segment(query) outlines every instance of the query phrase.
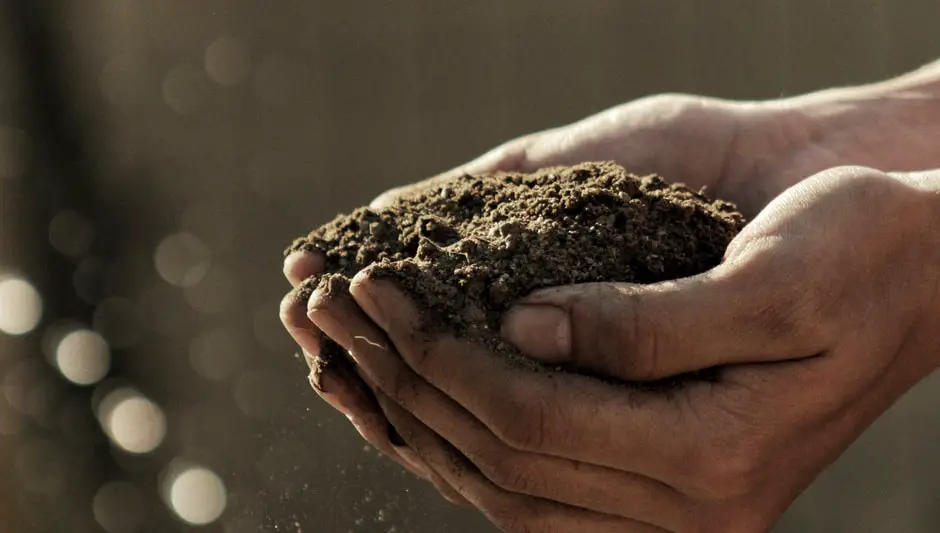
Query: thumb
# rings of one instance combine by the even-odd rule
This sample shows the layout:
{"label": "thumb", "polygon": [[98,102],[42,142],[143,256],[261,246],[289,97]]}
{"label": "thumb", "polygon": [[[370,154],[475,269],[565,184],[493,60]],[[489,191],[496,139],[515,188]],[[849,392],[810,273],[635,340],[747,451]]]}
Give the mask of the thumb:
{"label": "thumb", "polygon": [[774,283],[771,275],[753,269],[729,267],[725,264],[707,273],[679,280],[648,285],[601,283],[574,285],[540,290],[522,299],[503,318],[502,335],[529,356],[551,364],[559,364],[631,381],[654,380],[726,364],[773,362],[815,355],[826,349],[822,328],[806,319],[804,299],[793,294],[793,284]]}

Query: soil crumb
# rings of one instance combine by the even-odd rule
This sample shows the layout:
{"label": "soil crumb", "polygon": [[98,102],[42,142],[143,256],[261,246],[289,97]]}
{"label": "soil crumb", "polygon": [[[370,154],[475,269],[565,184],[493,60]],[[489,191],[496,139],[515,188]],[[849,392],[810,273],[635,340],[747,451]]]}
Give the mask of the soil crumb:
{"label": "soil crumb", "polygon": [[349,279],[364,267],[375,264],[374,276],[393,280],[425,310],[425,327],[430,331],[452,330],[459,335],[487,342],[492,348],[516,359],[513,348],[498,338],[500,318],[517,299],[541,287],[603,281],[649,284],[698,274],[718,265],[730,240],[740,231],[746,221],[733,205],[654,176],[633,176],[617,164],[606,162],[543,169],[532,174],[504,173],[482,176],[466,175],[405,198],[382,210],[361,208],[335,219],[294,242],[286,251],[307,250],[322,253],[326,258],[327,271],[317,279],[306,282],[301,290],[310,292],[315,285],[330,291],[347,291]]}

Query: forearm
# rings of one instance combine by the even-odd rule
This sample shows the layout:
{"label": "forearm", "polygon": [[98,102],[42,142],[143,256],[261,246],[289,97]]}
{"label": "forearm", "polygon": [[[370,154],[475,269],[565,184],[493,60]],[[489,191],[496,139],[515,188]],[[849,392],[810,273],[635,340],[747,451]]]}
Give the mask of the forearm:
{"label": "forearm", "polygon": [[807,141],[825,144],[832,151],[845,155],[846,160],[839,163],[863,165],[889,171],[902,171],[940,167],[940,60],[918,70],[890,80],[862,86],[830,89],[779,101],[779,105],[799,113],[805,120]]}

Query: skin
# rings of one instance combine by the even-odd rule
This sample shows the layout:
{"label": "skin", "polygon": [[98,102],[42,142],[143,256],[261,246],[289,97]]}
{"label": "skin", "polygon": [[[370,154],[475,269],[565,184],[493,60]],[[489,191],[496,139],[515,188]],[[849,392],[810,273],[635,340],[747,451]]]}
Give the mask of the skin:
{"label": "skin", "polygon": [[[927,230],[940,224],[940,170],[913,171],[940,167],[936,144],[940,136],[936,83],[938,67],[930,67],[898,79],[866,87],[828,91],[782,101],[737,103],[682,95],[658,96],[629,103],[576,124],[517,139],[452,172],[378,197],[376,204],[461,173],[536,167],[611,158],[634,170],[659,172],[736,202],[755,218],[729,246],[722,264],[703,275],[654,285],[590,284],[545,289],[527,296],[504,319],[503,335],[531,357],[550,363],[564,362],[622,381],[651,380],[719,366],[715,382],[691,382],[676,390],[655,393],[571,373],[537,372],[510,365],[484,348],[445,334],[427,336],[412,302],[392,284],[371,279],[368,269],[356,276],[351,289],[355,302],[316,293],[306,303],[289,294],[281,308],[286,327],[313,361],[318,335],[326,334],[348,349],[357,364],[354,376],[319,376],[321,396],[349,416],[368,442],[435,484],[450,501],[475,506],[505,532],[755,532],[766,531],[799,493],[905,391],[938,367],[940,235]],[[301,253],[286,259],[285,274],[295,284],[323,268],[322,258]],[[389,422],[402,440],[389,438]]]}

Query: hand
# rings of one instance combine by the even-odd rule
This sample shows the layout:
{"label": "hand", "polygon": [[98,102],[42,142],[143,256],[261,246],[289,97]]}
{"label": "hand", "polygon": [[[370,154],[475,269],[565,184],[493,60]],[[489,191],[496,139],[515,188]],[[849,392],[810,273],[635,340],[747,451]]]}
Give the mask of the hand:
{"label": "hand", "polygon": [[[685,181],[695,187],[708,187],[716,194],[731,190],[729,199],[748,201],[777,193],[795,179],[799,171],[788,176],[768,172],[767,168],[777,166],[767,154],[779,156],[798,152],[797,139],[803,135],[795,113],[764,105],[746,104],[688,95],[658,95],[619,106],[572,125],[529,135],[506,143],[474,161],[431,179],[384,193],[372,202],[373,207],[381,207],[399,195],[414,192],[464,173],[486,173],[502,170],[532,171],[549,165],[572,164],[590,160],[616,160],[635,172],[659,172],[674,181]],[[306,317],[306,301],[299,300],[296,288],[302,281],[324,271],[324,259],[312,253],[297,252],[286,259],[283,272],[295,289],[284,298],[281,307],[281,321],[302,348],[311,368],[311,382],[315,391],[335,408],[344,413],[369,443],[413,472],[422,472],[422,465],[403,448],[397,450],[388,437],[386,419],[365,386],[353,373],[343,369],[326,369],[318,362],[319,332]],[[449,498],[459,500],[452,491]]]}
{"label": "hand", "polygon": [[[903,124],[879,118],[876,128],[870,128],[872,104],[859,111],[852,105],[851,98],[824,96],[755,103],[742,103],[688,95],[658,95],[619,106],[571,125],[533,134],[506,143],[474,161],[429,180],[383,193],[371,203],[375,208],[386,204],[397,196],[439,183],[462,173],[485,173],[500,170],[530,171],[549,165],[571,164],[589,160],[615,160],[637,173],[657,172],[672,180],[708,189],[711,195],[737,202],[745,213],[754,214],[771,198],[804,177],[829,166],[858,160],[869,161],[872,153],[893,153],[884,139],[903,139],[907,158],[937,157],[932,145],[919,147]],[[305,301],[299,301],[294,291],[282,301],[281,318],[290,333],[302,347],[318,381],[333,383],[328,394],[322,387],[314,389],[333,406],[346,414],[369,442],[414,472],[415,461],[404,460],[387,437],[387,421],[364,385],[355,375],[323,369],[316,364],[319,333],[306,318]],[[286,258],[284,272],[293,286],[324,271],[323,257],[300,252]],[[878,132],[878,151],[870,146],[871,131]]]}
{"label": "hand", "polygon": [[[705,188],[712,197],[735,202],[746,215],[753,215],[769,200],[804,177],[859,155],[850,145],[839,144],[838,153],[825,149],[830,133],[823,133],[810,112],[811,106],[791,106],[785,101],[760,102],[738,102],[681,94],[660,94],[620,105],[572,124],[524,136],[501,145],[475,160],[430,179],[390,190],[373,200],[371,207],[383,207],[398,197],[438,185],[461,174],[483,174],[498,171],[531,172],[548,166],[576,164],[587,161],[615,161],[636,174],[658,173],[672,182],[683,182],[695,189]],[[806,142],[814,136],[812,146]]]}
{"label": "hand", "polygon": [[[653,96],[618,106],[570,125],[528,135],[503,144],[471,162],[427,180],[387,191],[372,201],[372,207],[383,207],[400,195],[413,193],[464,173],[487,173],[501,170],[532,171],[546,166],[578,163],[590,160],[615,160],[635,173],[661,173],[671,181],[683,181],[696,188],[707,188],[712,195],[736,202],[748,212],[756,212],[766,201],[806,175],[834,164],[837,159],[852,159],[858,152],[835,136],[819,132],[809,105],[791,106],[781,102],[743,103],[686,95],[668,94]],[[297,301],[296,293],[291,293],[282,301],[281,320],[299,344],[313,347],[306,354],[315,361],[317,333],[305,318],[304,302]],[[285,259],[284,273],[295,289],[303,280],[323,272],[324,259],[311,253],[297,252]],[[350,406],[367,404],[364,397],[353,393],[361,388],[349,386],[330,396],[330,402],[348,412],[359,412]],[[377,412],[355,417],[367,433],[378,434],[371,421],[381,424]],[[839,149],[827,150],[825,139],[832,139]],[[805,141],[811,136],[814,142],[809,146]]]}
{"label": "hand", "polygon": [[322,331],[349,349],[392,424],[427,466],[505,531],[597,532],[754,532],[767,530],[798,494],[900,395],[939,365],[940,310],[935,304],[940,266],[938,228],[940,172],[890,175],[864,168],[838,168],[813,176],[776,199],[732,242],[721,266],[696,277],[653,285],[595,284],[548,289],[531,295],[505,317],[505,335],[526,352],[551,363],[562,361],[624,381],[650,380],[718,366],[717,380],[692,382],[666,392],[615,384],[576,374],[532,370],[511,364],[479,346],[447,336],[421,334],[419,314],[409,300],[388,282],[373,282],[367,270],[356,277],[351,290],[356,302],[314,298],[310,317]]}

